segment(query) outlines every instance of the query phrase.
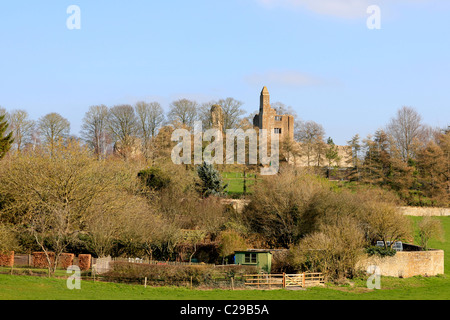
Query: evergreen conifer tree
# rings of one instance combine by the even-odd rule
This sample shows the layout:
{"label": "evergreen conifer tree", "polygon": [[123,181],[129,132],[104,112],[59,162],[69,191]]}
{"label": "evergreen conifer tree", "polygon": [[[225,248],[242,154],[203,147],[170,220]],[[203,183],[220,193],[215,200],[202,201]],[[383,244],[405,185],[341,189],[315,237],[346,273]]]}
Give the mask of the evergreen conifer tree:
{"label": "evergreen conifer tree", "polygon": [[212,164],[208,164],[204,161],[203,164],[197,168],[198,175],[202,182],[201,189],[202,187],[202,192],[203,196],[207,197],[210,195],[220,196],[224,194],[224,191],[227,185],[223,185],[223,182],[220,174],[218,170],[216,170]]}

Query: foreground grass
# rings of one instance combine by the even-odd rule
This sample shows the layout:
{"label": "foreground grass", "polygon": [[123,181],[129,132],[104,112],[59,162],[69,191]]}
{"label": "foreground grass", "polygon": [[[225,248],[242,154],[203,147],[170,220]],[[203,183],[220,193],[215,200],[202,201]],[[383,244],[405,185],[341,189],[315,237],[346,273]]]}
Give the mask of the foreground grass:
{"label": "foreground grass", "polygon": [[68,290],[65,279],[26,276],[0,275],[0,300],[7,300],[400,300],[404,299],[411,300],[450,300],[450,281],[447,276],[424,278],[426,277],[416,277],[409,279],[382,278],[382,290],[370,290],[365,287],[364,279],[357,280],[352,286],[334,286],[310,288],[303,290],[206,290],[172,287],[145,287],[141,285],[135,285],[82,281],[80,290]]}
{"label": "foreground grass", "polygon": [[[450,217],[439,217],[445,230],[446,242],[434,241],[429,242],[431,247],[445,250],[445,274],[437,277],[416,277],[405,279],[381,277],[381,290],[368,290],[366,284],[366,279],[357,279],[344,286],[328,285],[324,287],[309,288],[305,290],[205,290],[174,287],[145,287],[141,285],[133,285],[97,282],[85,280],[81,282],[81,290],[68,290],[65,279],[0,274],[0,300],[450,300]],[[416,225],[422,218],[418,217],[410,217]]]}

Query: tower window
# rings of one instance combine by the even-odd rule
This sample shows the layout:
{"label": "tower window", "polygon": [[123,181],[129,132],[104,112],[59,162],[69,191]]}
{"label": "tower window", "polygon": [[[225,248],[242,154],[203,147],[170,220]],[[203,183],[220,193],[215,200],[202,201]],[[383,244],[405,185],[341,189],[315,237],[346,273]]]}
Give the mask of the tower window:
{"label": "tower window", "polygon": [[275,121],[282,121],[282,116],[275,116]]}
{"label": "tower window", "polygon": [[282,129],[280,128],[274,128],[274,133],[279,134],[283,133],[282,132]]}

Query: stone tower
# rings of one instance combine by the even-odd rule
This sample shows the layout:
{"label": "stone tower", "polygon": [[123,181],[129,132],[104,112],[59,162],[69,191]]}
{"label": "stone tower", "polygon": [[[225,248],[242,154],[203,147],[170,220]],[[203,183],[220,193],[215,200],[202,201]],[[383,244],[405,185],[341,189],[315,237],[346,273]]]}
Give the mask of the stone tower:
{"label": "stone tower", "polygon": [[294,139],[294,119],[292,115],[278,115],[275,109],[271,108],[270,103],[270,96],[267,87],[264,86],[261,92],[260,97],[260,101],[259,114],[255,115],[253,121],[253,125],[261,129],[265,129],[272,133],[273,129],[275,134],[279,134],[280,141],[286,138]]}
{"label": "stone tower", "polygon": [[223,118],[223,111],[221,107],[221,106],[216,104],[212,106],[210,111],[211,115],[211,120],[212,128],[215,128],[220,130],[220,132],[223,132],[224,119]]}

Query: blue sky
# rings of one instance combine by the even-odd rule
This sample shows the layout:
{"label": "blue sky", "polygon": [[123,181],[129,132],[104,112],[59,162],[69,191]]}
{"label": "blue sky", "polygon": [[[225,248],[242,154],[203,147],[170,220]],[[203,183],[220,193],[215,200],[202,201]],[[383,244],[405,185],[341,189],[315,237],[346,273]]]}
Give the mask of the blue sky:
{"label": "blue sky", "polygon": [[[264,85],[268,87],[272,102],[281,102],[294,108],[301,120],[312,120],[321,124],[336,143],[344,144],[357,132],[363,137],[384,126],[402,105],[414,107],[428,125],[443,127],[450,123],[450,0],[278,0],[176,1],[54,0],[30,1],[18,0],[0,2],[0,105],[8,110],[26,109],[34,120],[50,112],[57,112],[70,120],[73,134],[78,134],[83,116],[91,105],[104,104],[110,106],[143,100],[160,102],[166,110],[171,101],[184,97],[202,102],[231,96],[244,102],[244,109],[250,113],[258,109],[260,91]],[[381,10],[381,30],[369,30],[366,25],[368,5],[377,4]],[[68,5],[78,5],[81,10],[81,30],[69,30],[66,25]]]}

